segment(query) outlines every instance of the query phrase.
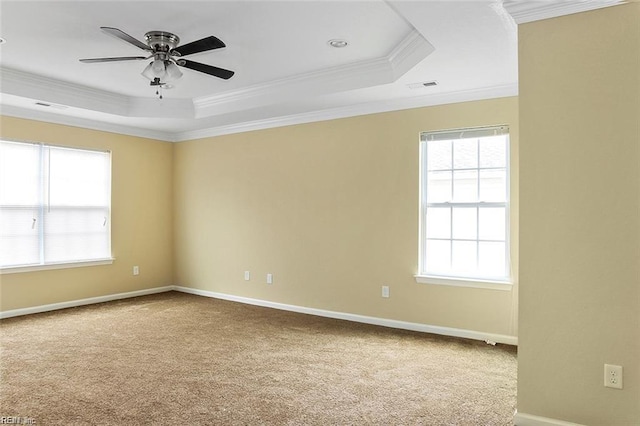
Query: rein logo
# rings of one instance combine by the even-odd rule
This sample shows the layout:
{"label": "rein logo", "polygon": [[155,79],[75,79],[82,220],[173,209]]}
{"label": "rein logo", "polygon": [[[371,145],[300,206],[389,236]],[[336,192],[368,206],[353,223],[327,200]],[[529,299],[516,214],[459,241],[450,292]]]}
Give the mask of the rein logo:
{"label": "rein logo", "polygon": [[36,420],[32,418],[27,417],[15,416],[0,416],[0,424],[24,425],[34,425],[36,424]]}

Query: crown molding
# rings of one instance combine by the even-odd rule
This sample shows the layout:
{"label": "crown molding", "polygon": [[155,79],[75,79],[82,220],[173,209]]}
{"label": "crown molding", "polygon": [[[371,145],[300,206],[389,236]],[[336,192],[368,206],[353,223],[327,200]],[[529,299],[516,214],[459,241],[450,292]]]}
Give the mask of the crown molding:
{"label": "crown molding", "polygon": [[129,101],[127,96],[117,94],[76,84],[49,78],[13,69],[0,67],[0,78],[2,93],[64,106],[81,108],[113,114],[122,115],[123,111],[128,111]]}
{"label": "crown molding", "polygon": [[[391,71],[386,60],[375,60],[298,75],[290,78],[276,80],[216,95],[202,97],[194,99],[196,115],[199,118],[282,102],[299,98],[301,93],[305,93],[309,97],[333,91],[341,91],[359,88],[354,86],[365,87],[372,84],[383,84],[390,76]],[[354,78],[359,75],[359,79]]]}
{"label": "crown molding", "polygon": [[386,112],[439,105],[515,96],[519,95],[517,83],[456,92],[418,96],[393,100],[384,100],[353,105],[268,118],[244,122],[237,124],[214,126],[196,130],[181,132],[164,132],[110,123],[48,112],[6,105],[1,105],[0,114],[15,117],[127,135],[147,138],[169,142],[181,142],[198,139],[285,126],[344,118]]}
{"label": "crown molding", "polygon": [[515,20],[519,24],[562,16],[577,13],[608,7],[626,3],[626,1],[616,0],[570,0],[558,2],[552,1],[533,1],[511,0],[503,0],[503,6]]}
{"label": "crown molding", "polygon": [[304,93],[310,96],[332,93],[390,83],[396,80],[432,53],[436,49],[415,29],[409,33],[389,55],[371,60],[334,67],[255,85],[240,90],[236,90],[210,96],[205,96],[193,99],[197,117],[204,117],[246,109],[295,99],[300,97],[300,93]]}
{"label": "crown molding", "polygon": [[16,96],[36,102],[52,103],[59,107],[70,107],[125,117],[158,117],[194,119],[195,115],[193,104],[189,99],[163,99],[161,104],[156,98],[149,98],[131,97],[45,77],[9,68],[0,67],[1,89],[2,94]]}
{"label": "crown molding", "polygon": [[161,141],[172,142],[176,141],[172,133],[110,123],[97,120],[89,119],[54,113],[48,111],[44,111],[7,105],[0,105],[0,115],[44,122],[107,132],[132,136],[147,138]]}
{"label": "crown molding", "polygon": [[244,122],[236,124],[216,126],[203,129],[176,133],[172,136],[175,142],[181,142],[205,138],[292,125],[337,119],[386,112],[447,104],[518,96],[518,83],[513,84],[432,95],[425,95],[408,98],[389,100],[384,100],[328,109]]}
{"label": "crown molding", "polygon": [[400,42],[385,59],[390,65],[394,73],[395,81],[428,56],[435,51],[435,47],[418,31],[414,29],[412,32]]}

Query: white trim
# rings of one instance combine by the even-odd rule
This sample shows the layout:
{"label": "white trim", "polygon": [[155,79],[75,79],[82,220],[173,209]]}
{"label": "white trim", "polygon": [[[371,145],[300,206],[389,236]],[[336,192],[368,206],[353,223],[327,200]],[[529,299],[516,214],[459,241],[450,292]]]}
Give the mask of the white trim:
{"label": "white trim", "polygon": [[63,81],[0,66],[0,71],[3,94],[17,96],[47,103],[52,103],[60,107],[76,107],[118,115],[123,115],[123,111],[128,111],[129,103],[129,97],[111,92]]}
{"label": "white trim", "polygon": [[414,275],[415,279],[417,283],[424,284],[441,285],[448,286],[463,287],[495,290],[510,291],[514,288],[512,282],[469,279],[458,278],[440,277],[421,275]]}
{"label": "white trim", "polygon": [[532,1],[510,0],[503,0],[503,6],[514,19],[516,23],[520,24],[534,21],[563,16],[622,4],[626,3],[626,1],[614,0],[567,0],[559,2],[549,1]]}
{"label": "white trim", "polygon": [[143,296],[153,294],[166,292],[174,290],[174,286],[167,286],[163,287],[159,287],[122,293],[108,295],[76,300],[37,306],[33,307],[16,309],[5,311],[0,311],[0,319],[45,312],[62,309],[100,303],[128,298]]}
{"label": "white trim", "polygon": [[63,269],[84,267],[104,265],[111,265],[115,260],[115,258],[107,258],[105,259],[89,260],[83,261],[67,262],[55,263],[40,265],[19,266],[11,267],[4,267],[0,268],[0,275],[4,274],[8,274],[30,272],[49,270]]}
{"label": "white trim", "polygon": [[518,340],[517,336],[512,336],[446,327],[373,317],[286,304],[251,298],[174,285],[166,286],[76,300],[51,304],[5,311],[0,311],[0,319],[45,312],[135,297],[173,291],[177,291],[190,294],[276,309],[355,322],[413,331],[499,343],[511,345],[518,345]]}
{"label": "white trim", "polygon": [[83,118],[67,115],[60,110],[50,111],[38,110],[3,104],[0,103],[0,114],[7,116],[89,129],[152,139],[169,142],[181,142],[204,138],[286,126],[359,116],[371,114],[449,104],[517,96],[519,91],[517,83],[512,84],[429,95],[414,96],[406,98],[376,101],[311,111],[231,124],[215,125],[201,129],[174,132],[154,130],[106,122],[95,119]]}
{"label": "white trim", "polygon": [[584,426],[579,424],[538,416],[517,412],[514,418],[514,425],[517,426]]}
{"label": "white trim", "polygon": [[0,104],[0,114],[4,116],[26,119],[68,126],[132,136],[152,139],[169,142],[175,142],[173,133],[154,130],[110,123],[94,119],[83,118],[67,115],[60,110],[55,112],[25,108],[11,105]]}
{"label": "white trim", "polygon": [[484,341],[501,343],[511,345],[517,345],[518,340],[516,336],[512,336],[461,329],[423,324],[347,313],[319,309],[262,300],[192,288],[180,286],[173,286],[173,290],[191,294],[236,302],[265,307],[288,311],[319,316],[387,327],[434,334],[465,338]]}
{"label": "white trim", "polygon": [[171,140],[178,142],[194,140],[204,138],[286,126],[337,119],[401,110],[449,104],[518,96],[518,85],[514,84],[438,94],[417,96],[399,99],[377,101],[326,109],[243,122],[235,124],[215,126],[201,129],[176,133]]}

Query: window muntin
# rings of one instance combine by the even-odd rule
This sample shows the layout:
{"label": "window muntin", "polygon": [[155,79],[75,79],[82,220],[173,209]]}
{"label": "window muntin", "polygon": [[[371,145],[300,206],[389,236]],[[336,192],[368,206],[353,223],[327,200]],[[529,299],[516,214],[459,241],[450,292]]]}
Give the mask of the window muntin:
{"label": "window muntin", "polygon": [[509,247],[509,136],[507,126],[490,127],[439,132],[426,132],[421,134],[420,160],[420,246],[419,275],[445,278],[510,282]]}
{"label": "window muntin", "polygon": [[109,152],[75,149],[47,145],[8,141],[0,141],[0,268],[47,265],[63,263],[111,259],[110,236],[110,198],[111,166]]}

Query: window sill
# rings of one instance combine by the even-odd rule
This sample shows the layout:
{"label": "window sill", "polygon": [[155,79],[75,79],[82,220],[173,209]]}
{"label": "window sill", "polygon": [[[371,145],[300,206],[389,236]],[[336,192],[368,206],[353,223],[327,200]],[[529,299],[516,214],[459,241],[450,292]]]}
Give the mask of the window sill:
{"label": "window sill", "polygon": [[480,280],[456,278],[442,277],[422,275],[415,275],[416,283],[438,285],[462,287],[497,290],[506,291],[511,291],[513,286],[513,282],[503,281]]}
{"label": "window sill", "polygon": [[85,267],[103,265],[109,265],[113,263],[115,259],[113,258],[108,258],[104,259],[101,259],[85,261],[56,263],[41,265],[32,265],[0,268],[0,274],[8,274],[30,272],[49,270],[62,269]]}

